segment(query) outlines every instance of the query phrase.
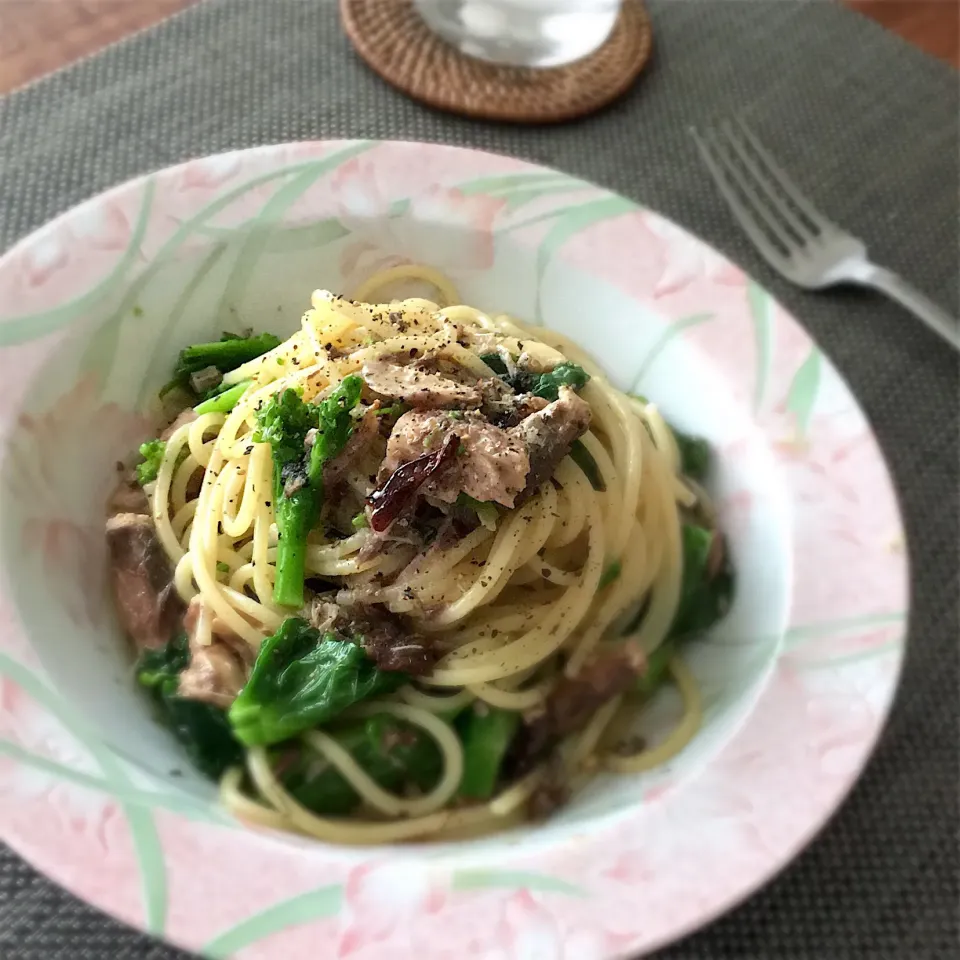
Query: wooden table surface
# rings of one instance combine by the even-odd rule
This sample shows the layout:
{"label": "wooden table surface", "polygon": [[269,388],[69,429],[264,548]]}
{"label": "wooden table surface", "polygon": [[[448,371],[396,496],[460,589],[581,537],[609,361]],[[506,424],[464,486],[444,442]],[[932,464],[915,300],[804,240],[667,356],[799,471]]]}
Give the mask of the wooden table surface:
{"label": "wooden table surface", "polygon": [[[198,0],[0,0],[0,94],[10,91],[46,73],[66,65],[130,34],[152,25]],[[932,55],[960,68],[960,0],[844,0],[848,5],[875,19]]]}

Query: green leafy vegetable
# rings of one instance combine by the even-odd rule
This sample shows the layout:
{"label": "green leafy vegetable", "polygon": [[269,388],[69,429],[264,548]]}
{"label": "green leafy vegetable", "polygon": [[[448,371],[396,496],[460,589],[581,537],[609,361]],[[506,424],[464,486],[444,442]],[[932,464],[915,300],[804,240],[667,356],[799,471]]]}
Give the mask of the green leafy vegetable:
{"label": "green leafy vegetable", "polygon": [[501,378],[505,378],[508,373],[507,367],[501,356],[497,353],[488,353],[480,356],[480,360],[482,361]]}
{"label": "green leafy vegetable", "polygon": [[217,781],[229,767],[243,764],[243,749],[235,738],[231,727],[223,710],[211,704],[181,697],[164,690],[161,696],[168,724],[176,737],[183,746],[194,765],[204,774]]}
{"label": "green leafy vegetable", "polygon": [[242,748],[234,737],[224,712],[213,705],[180,697],[178,693],[180,673],[188,666],[190,658],[187,637],[182,633],[162,648],[144,651],[137,664],[136,672],[138,683],[150,692],[162,720],[184,747],[195,766],[210,778],[217,779],[230,767],[242,762]]}
{"label": "green leafy vegetable", "polygon": [[[258,414],[254,440],[271,444],[274,472],[274,507],[278,536],[274,601],[280,605],[298,607],[302,605],[307,536],[319,518],[323,500],[323,465],[341,451],[352,433],[353,421],[350,412],[359,401],[363,385],[362,377],[348,376],[320,405],[305,404],[295,390],[288,389],[273,397]],[[309,452],[306,448],[307,433],[315,427],[317,432]]]}
{"label": "green leafy vegetable", "polygon": [[228,413],[234,408],[252,382],[251,380],[243,380],[236,384],[214,393],[194,408],[198,415],[210,413]]}
{"label": "green leafy vegetable", "polygon": [[171,680],[178,684],[180,672],[188,666],[190,658],[187,635],[182,633],[162,647],[144,650],[137,663],[136,672],[138,684],[152,690],[162,689],[163,685]]}
{"label": "green leafy vegetable", "polygon": [[456,505],[472,510],[476,513],[482,526],[494,531],[499,517],[499,513],[494,503],[489,501],[480,501],[461,491],[456,501]]}
{"label": "green leafy vegetable", "polygon": [[361,511],[354,516],[351,521],[351,525],[355,531],[367,528],[369,526],[369,522],[365,512]]}
{"label": "green leafy vegetable", "polygon": [[156,480],[165,451],[166,442],[159,439],[153,439],[140,445],[139,453],[145,460],[136,467],[137,479],[141,486]]}
{"label": "green leafy vegetable", "polygon": [[292,617],[285,620],[274,635],[266,639],[261,646],[250,679],[230,708],[229,717],[236,736],[246,745],[269,745],[288,739],[303,731],[334,720],[348,707],[377,694],[394,691],[408,679],[404,673],[380,671],[357,644],[339,640],[332,634],[321,635],[303,619]]}
{"label": "green leafy vegetable", "polygon": [[596,461],[582,441],[578,439],[573,443],[570,453],[571,457],[587,478],[595,490],[603,492],[607,489]]}
{"label": "green leafy vegetable", "polygon": [[529,392],[550,401],[558,399],[560,386],[568,386],[578,391],[584,387],[591,377],[577,364],[566,362],[558,365],[552,370],[539,375]]}
{"label": "green leafy vegetable", "polygon": [[607,565],[602,574],[598,585],[598,589],[602,589],[614,582],[621,575],[621,563],[616,560]]}
{"label": "green leafy vegetable", "polygon": [[[694,524],[684,524],[681,529],[683,550],[683,573],[677,611],[663,643],[648,658],[647,672],[637,680],[636,691],[648,695],[658,688],[665,677],[669,660],[683,643],[709,629],[725,615],[731,604],[734,587],[734,576],[730,563],[725,559],[715,570],[718,533]],[[629,635],[638,629],[642,616],[642,611],[625,630],[623,635]]]}
{"label": "green leafy vegetable", "polygon": [[584,387],[591,377],[579,365],[564,361],[551,370],[543,372],[521,369],[517,369],[513,374],[509,373],[506,363],[498,353],[482,354],[480,359],[492,370],[518,393],[530,393],[551,401],[558,400],[560,386],[568,386],[578,391]]}
{"label": "green leafy vegetable", "polygon": [[167,392],[174,384],[190,388],[190,375],[211,366],[215,367],[222,375],[279,346],[282,340],[273,334],[266,333],[246,337],[227,332],[217,341],[192,345],[181,350],[176,363],[172,380],[162,392]]}
{"label": "green leafy vegetable", "polygon": [[680,454],[682,473],[694,480],[701,482],[707,478],[710,469],[712,457],[709,444],[701,438],[689,435],[673,427],[669,426],[675,438]]}
{"label": "green leafy vegetable", "polygon": [[482,704],[463,714],[458,724],[464,748],[464,772],[460,787],[460,794],[471,799],[484,800],[492,796],[496,787],[505,755],[519,728],[521,720],[519,713],[491,707]]}
{"label": "green leafy vegetable", "polygon": [[[349,752],[364,771],[384,789],[396,792],[409,784],[426,791],[435,784],[441,773],[442,757],[433,739],[419,728],[403,723],[385,713],[326,731],[342,747]],[[359,805],[360,797],[334,767],[304,743],[283,745],[271,751],[272,763],[286,789],[306,808],[324,816],[342,816],[350,813]]]}
{"label": "green leafy vegetable", "polygon": [[718,571],[711,571],[713,551],[723,546],[714,542],[721,534],[693,524],[684,524],[682,528],[683,558],[683,574],[678,608],[668,636],[683,637],[705,631],[725,615],[730,606],[734,587],[734,577],[729,563],[725,560]]}

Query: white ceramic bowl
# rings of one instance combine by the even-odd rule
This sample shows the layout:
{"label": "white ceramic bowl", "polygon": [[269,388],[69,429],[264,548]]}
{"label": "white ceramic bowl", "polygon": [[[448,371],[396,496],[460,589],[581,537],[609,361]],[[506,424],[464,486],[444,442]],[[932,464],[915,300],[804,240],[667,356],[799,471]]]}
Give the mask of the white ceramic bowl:
{"label": "white ceramic bowl", "polygon": [[[661,217],[581,181],[500,156],[424,144],[325,142],[274,146],[204,158],[128,183],[77,207],[0,258],[0,566],[4,580],[0,602],[0,836],[52,878],[131,924],[213,957],[481,957],[608,958],[648,950],[694,928],[741,899],[793,856],[836,807],[862,768],[889,708],[900,665],[907,603],[907,563],[896,502],[876,441],[846,386],[802,329],[758,286],[711,249]],[[134,688],[130,657],[107,596],[102,515],[115,464],[151,431],[145,414],[181,346],[245,326],[289,336],[317,286],[349,294],[373,270],[407,259],[450,273],[467,303],[555,327],[589,349],[618,385],[654,398],[677,425],[708,437],[719,453],[714,492],[732,545],[740,585],[732,614],[690,656],[705,699],[705,726],[688,748],[664,768],[629,777],[601,777],[545,826],[469,843],[356,851],[248,830],[218,810],[214,786],[195,773]],[[666,691],[649,715],[652,732],[669,725],[678,707]]]}

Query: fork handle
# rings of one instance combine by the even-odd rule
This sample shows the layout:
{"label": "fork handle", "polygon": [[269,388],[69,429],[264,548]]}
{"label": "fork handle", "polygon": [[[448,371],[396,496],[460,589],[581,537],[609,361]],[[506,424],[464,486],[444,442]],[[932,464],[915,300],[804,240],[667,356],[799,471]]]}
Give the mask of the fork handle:
{"label": "fork handle", "polygon": [[858,279],[864,284],[885,294],[908,310],[960,352],[960,326],[957,321],[924,294],[888,269],[871,264],[868,269]]}

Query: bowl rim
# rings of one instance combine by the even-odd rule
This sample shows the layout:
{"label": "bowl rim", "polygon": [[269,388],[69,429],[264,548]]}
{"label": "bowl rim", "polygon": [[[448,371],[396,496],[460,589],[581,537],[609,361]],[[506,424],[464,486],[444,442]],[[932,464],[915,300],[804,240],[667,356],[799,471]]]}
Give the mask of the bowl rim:
{"label": "bowl rim", "polygon": [[[490,171],[489,177],[529,177],[551,175],[558,183],[586,191],[586,203],[620,200],[625,205],[610,216],[634,217],[648,228],[656,224],[664,250],[673,243],[698,255],[704,263],[723,265],[744,276],[719,253],[677,225],[607,190],[549,168],[493,154],[444,145],[388,141],[333,140],[268,145],[200,157],[134,178],[84,201],[28,235],[0,256],[0,282],[6,271],[20,269],[18,262],[50,239],[66,235],[79,218],[113,202],[124,202],[152,191],[173,191],[177,182],[205,165],[243,168],[246,162],[289,171],[333,157],[339,151],[364,145],[364,163],[388,165],[404,153],[404,160],[419,152],[448,170],[452,180],[466,157]],[[623,946],[610,944],[604,956],[610,957],[655,949],[696,929],[743,901],[782,870],[830,820],[870,759],[895,694],[902,664],[909,603],[909,571],[907,555],[889,554],[886,570],[896,583],[894,601],[899,600],[899,614],[892,613],[885,660],[876,715],[848,746],[856,754],[841,776],[824,788],[813,809],[802,816],[802,826],[794,826],[776,853],[750,866],[735,884],[719,881],[725,888],[684,918],[671,921],[656,935],[634,934]],[[533,877],[555,878],[554,893],[570,886],[584,856],[596,860],[608,855],[635,821],[664,806],[664,797],[690,805],[692,795],[712,788],[709,782],[744,733],[741,728],[709,763],[710,768],[660,796],[645,798],[639,809],[602,815],[593,836],[554,837],[523,846],[522,864],[545,857],[544,869],[517,871],[513,886],[498,888],[449,879],[451,888],[469,896],[469,891],[498,891],[496,909],[501,909],[504,901],[530,891]],[[147,912],[138,917],[127,904],[116,905],[109,890],[92,897],[89,884],[34,836],[26,841],[0,817],[0,834],[11,846],[62,885],[129,923],[144,927],[183,946],[224,956],[192,933],[191,921],[182,919],[158,930],[149,928]],[[883,455],[866,419],[848,387],[803,328],[769,294],[751,281],[750,289],[765,297],[772,327],[789,330],[800,365],[815,354],[863,419],[864,441],[869,448],[870,494],[888,501],[901,528],[899,503]],[[308,859],[316,859],[321,850],[339,863],[349,863],[351,872],[380,869],[391,864],[442,866],[453,854],[425,845],[379,848],[373,860],[365,854],[317,845],[306,853]],[[21,346],[41,347],[48,352],[54,350],[59,328],[45,326],[41,319],[49,310],[20,317],[0,317],[0,369]],[[31,659],[15,618],[11,616],[0,642],[0,684],[13,684],[29,695],[34,682],[42,684],[42,673]],[[305,850],[298,843],[271,841],[272,855],[302,860]],[[577,264],[587,270],[596,269],[604,249],[579,250]],[[201,181],[200,192],[208,203],[220,196],[222,183]],[[716,285],[705,267],[692,283],[710,291]],[[794,552],[794,562],[830,564],[830,556],[813,557]],[[787,649],[781,653],[776,668],[798,673]],[[770,685],[762,691],[746,728],[771,695]],[[796,449],[792,466],[808,462],[809,450]],[[559,211],[570,208],[562,194],[557,199],[544,198]],[[625,884],[636,894],[642,892],[642,884],[636,877]],[[7,607],[6,585],[0,589],[0,611]],[[772,427],[762,423],[758,427],[773,442]],[[656,307],[668,316],[671,308],[661,300]],[[802,631],[809,625],[792,621],[789,628]],[[415,913],[418,920],[428,919],[429,910]],[[353,154],[342,161],[338,169],[355,161]],[[9,399],[0,406],[15,410],[16,404]],[[487,857],[469,857],[470,863],[479,863]],[[567,858],[568,864],[555,867],[554,861]],[[837,629],[857,629],[852,624]],[[495,196],[479,191],[479,197]],[[350,885],[352,873],[342,885]],[[494,909],[487,902],[481,909]],[[167,842],[161,833],[161,847]],[[697,337],[695,328],[688,336]]]}

